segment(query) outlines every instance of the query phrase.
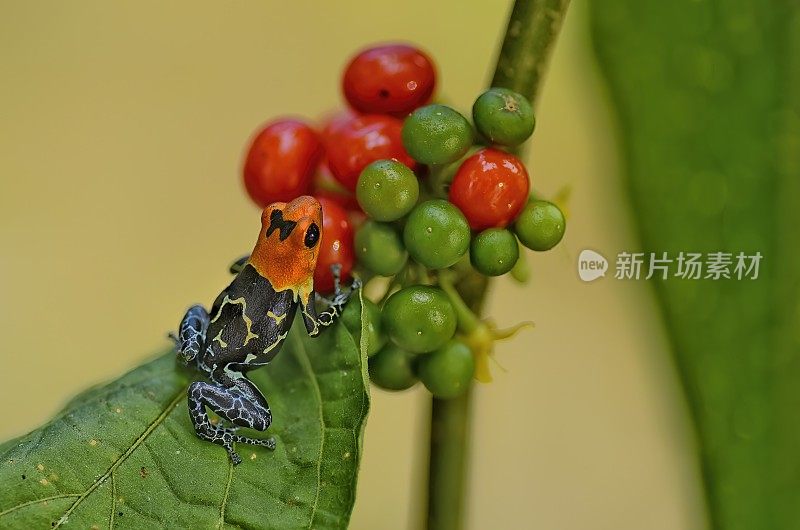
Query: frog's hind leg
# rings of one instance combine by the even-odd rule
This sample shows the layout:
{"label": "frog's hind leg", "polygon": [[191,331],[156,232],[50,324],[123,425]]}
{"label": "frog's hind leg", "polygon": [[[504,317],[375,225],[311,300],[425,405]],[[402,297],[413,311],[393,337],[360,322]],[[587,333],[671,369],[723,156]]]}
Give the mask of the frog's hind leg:
{"label": "frog's hind leg", "polygon": [[206,406],[224,419],[238,426],[263,431],[269,427],[272,421],[271,411],[265,398],[253,383],[243,377],[238,379],[227,379],[228,386],[200,381],[191,384],[188,393],[189,411],[197,434],[200,438],[223,446],[227,451],[234,465],[239,464],[242,460],[232,447],[237,442],[266,447],[271,450],[275,448],[274,438],[259,439],[238,435],[231,429],[212,425],[207,413]]}
{"label": "frog's hind leg", "polygon": [[209,314],[203,306],[198,304],[189,308],[180,322],[178,336],[174,338],[176,342],[177,352],[181,357],[184,362],[188,364],[198,358],[204,343],[210,319]]}

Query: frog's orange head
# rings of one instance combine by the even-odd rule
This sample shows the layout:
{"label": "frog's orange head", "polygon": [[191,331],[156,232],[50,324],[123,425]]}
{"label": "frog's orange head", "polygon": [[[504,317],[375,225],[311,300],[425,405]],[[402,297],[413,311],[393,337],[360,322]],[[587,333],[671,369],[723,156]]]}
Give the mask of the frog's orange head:
{"label": "frog's orange head", "polygon": [[250,260],[260,275],[269,280],[276,291],[293,289],[299,292],[312,288],[314,271],[316,266],[322,234],[322,211],[319,202],[311,196],[301,196],[288,203],[279,202],[271,204],[264,209],[262,215],[262,227]]}

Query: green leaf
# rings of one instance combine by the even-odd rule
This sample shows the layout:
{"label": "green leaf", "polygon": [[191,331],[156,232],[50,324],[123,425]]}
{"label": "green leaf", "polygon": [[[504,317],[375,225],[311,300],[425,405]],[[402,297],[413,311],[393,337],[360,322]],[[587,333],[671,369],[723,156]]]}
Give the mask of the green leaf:
{"label": "green leaf", "polygon": [[793,0],[595,0],[592,16],[595,47],[618,113],[630,190],[645,252],[760,252],[763,257],[758,280],[654,280],[696,428],[713,529],[800,529],[800,280],[800,253],[797,234],[800,214],[800,4]]}
{"label": "green leaf", "polygon": [[198,374],[178,367],[172,351],[140,367],[107,386],[92,389],[77,397],[49,424],[23,437],[0,445],[0,528],[142,528],[165,527],[196,528],[259,528],[282,529],[346,527],[353,506],[363,432],[369,405],[365,354],[344,325],[338,324],[313,339],[308,337],[298,318],[281,352],[269,366],[252,372],[252,378],[268,399],[275,419],[267,433],[278,441],[275,451],[237,444],[243,463],[232,467],[224,448],[196,438],[186,408],[186,388]]}

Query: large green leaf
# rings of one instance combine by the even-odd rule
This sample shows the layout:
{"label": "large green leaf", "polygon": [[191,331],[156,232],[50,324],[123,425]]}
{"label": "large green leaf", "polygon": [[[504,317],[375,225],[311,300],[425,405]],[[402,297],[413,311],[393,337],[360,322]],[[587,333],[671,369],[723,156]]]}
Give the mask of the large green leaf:
{"label": "large green leaf", "polygon": [[713,528],[727,529],[800,529],[800,273],[800,256],[797,231],[800,226],[800,4],[795,0],[598,0],[593,3],[592,20],[595,46],[618,113],[631,194],[645,251],[761,252],[763,259],[758,280],[697,281],[673,279],[655,282],[696,426]]}
{"label": "large green leaf", "polygon": [[280,354],[269,366],[250,373],[270,403],[275,420],[268,433],[278,441],[275,451],[238,444],[243,463],[232,467],[224,448],[197,439],[189,419],[186,404],[186,388],[196,374],[176,366],[174,353],[168,353],[136,369],[107,386],[90,390],[76,398],[50,423],[28,435],[0,445],[0,528],[246,528],[292,529],[307,528],[345,528],[353,506],[363,431],[369,404],[365,355],[343,324],[338,324],[311,340],[305,332],[297,321]]}

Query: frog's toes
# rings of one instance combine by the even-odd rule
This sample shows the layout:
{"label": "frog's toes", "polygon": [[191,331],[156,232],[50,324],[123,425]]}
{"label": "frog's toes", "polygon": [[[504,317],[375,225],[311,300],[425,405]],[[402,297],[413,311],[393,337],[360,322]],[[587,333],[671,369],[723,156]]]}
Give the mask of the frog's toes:
{"label": "frog's toes", "polygon": [[276,440],[272,437],[263,439],[234,435],[232,439],[235,443],[242,443],[255,446],[259,446],[264,447],[270,450],[274,450],[276,446]]}
{"label": "frog's toes", "polygon": [[231,461],[234,466],[235,466],[241,463],[242,461],[241,457],[238,454],[232,447],[228,447],[226,446],[225,448],[227,451],[229,455]]}

